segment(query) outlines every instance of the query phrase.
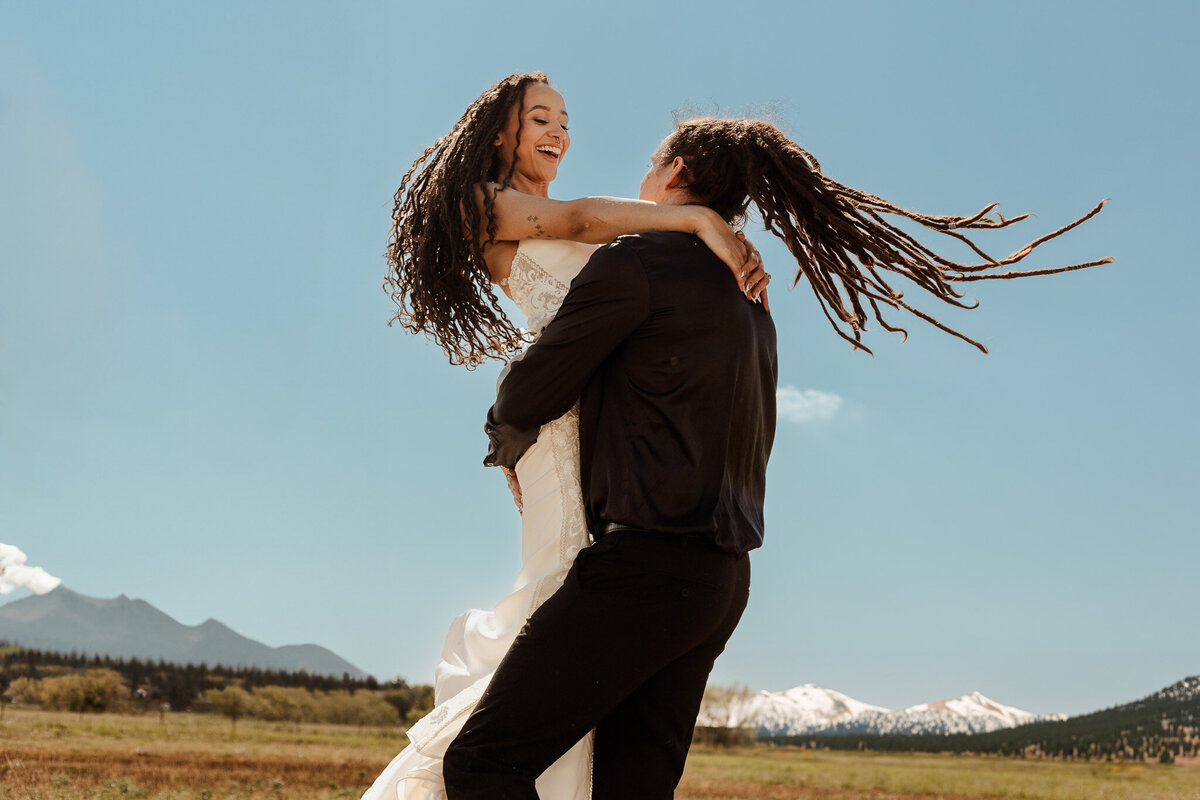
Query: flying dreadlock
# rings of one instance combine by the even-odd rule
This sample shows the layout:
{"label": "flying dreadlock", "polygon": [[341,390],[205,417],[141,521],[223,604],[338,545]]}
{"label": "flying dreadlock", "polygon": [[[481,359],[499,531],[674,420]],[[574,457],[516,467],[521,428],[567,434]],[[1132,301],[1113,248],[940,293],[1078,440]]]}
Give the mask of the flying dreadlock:
{"label": "flying dreadlock", "polygon": [[[1039,245],[1062,234],[1098,213],[1106,200],[1075,221],[1029,243],[1002,259],[993,259],[960,230],[1004,228],[1031,215],[1006,218],[997,212],[994,219],[988,216],[996,207],[995,202],[972,216],[927,215],[901,208],[873,195],[843,185],[825,176],[817,160],[769,123],[757,120],[738,120],[707,117],[680,121],[656,154],[660,166],[682,156],[687,191],[732,223],[744,219],[750,201],[757,207],[766,228],[781,238],[799,263],[793,286],[805,277],[836,332],[856,347],[870,353],[860,339],[867,322],[864,299],[883,328],[907,336],[908,332],[885,321],[879,304],[905,310],[987,353],[986,347],[901,300],[903,293],[890,285],[880,272],[899,274],[941,300],[962,308],[973,308],[951,284],[958,282],[1046,275],[1110,263],[1111,257],[1068,266],[1023,271],[985,272],[1019,263]],[[962,241],[985,261],[964,265],[943,257],[885,219],[882,214],[900,215],[932,230]]]}
{"label": "flying dreadlock", "polygon": [[[410,332],[425,332],[444,349],[453,364],[477,365],[489,357],[505,357],[524,343],[520,332],[501,310],[482,251],[494,237],[497,229],[492,196],[485,196],[482,216],[476,203],[463,201],[473,197],[477,184],[486,180],[508,186],[516,165],[516,151],[520,144],[525,87],[531,83],[550,83],[543,72],[510,75],[486,90],[470,105],[449,133],[427,148],[404,176],[394,198],[393,223],[386,254],[389,267],[383,285],[399,308],[388,325],[397,320]],[[515,104],[518,124],[511,162],[506,174],[500,176],[501,160],[495,141]]]}

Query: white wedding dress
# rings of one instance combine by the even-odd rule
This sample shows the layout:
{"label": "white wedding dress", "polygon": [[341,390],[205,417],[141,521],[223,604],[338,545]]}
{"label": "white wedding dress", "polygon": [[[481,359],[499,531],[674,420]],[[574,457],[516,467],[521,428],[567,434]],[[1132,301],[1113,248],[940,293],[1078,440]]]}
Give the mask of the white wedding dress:
{"label": "white wedding dress", "polygon": [[[581,489],[577,408],[542,427],[536,442],[515,466],[523,492],[522,533],[522,566],[512,592],[491,611],[471,610],[453,620],[435,674],[435,708],[407,731],[411,744],[394,759],[365,794],[362,800],[445,800],[441,758],[486,689],[491,676],[530,614],[560,587],[579,550],[589,544]],[[554,316],[572,281],[594,250],[594,246],[562,241],[523,240],[519,243],[507,284],[511,296],[527,318],[527,328],[536,338]],[[540,800],[588,800],[591,796],[592,738],[589,733],[536,781]]]}

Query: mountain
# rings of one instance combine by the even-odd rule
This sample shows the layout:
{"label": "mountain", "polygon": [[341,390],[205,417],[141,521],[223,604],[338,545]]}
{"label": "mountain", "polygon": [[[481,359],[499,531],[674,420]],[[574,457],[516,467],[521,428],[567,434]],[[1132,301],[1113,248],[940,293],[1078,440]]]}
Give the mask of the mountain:
{"label": "mountain", "polygon": [[977,691],[961,697],[919,704],[901,710],[867,713],[826,728],[822,733],[835,734],[909,735],[916,734],[976,734],[1019,726],[1039,721],[1066,719],[1062,714],[1041,715],[997,703]]}
{"label": "mountain", "polygon": [[821,729],[853,719],[861,715],[888,711],[886,709],[861,702],[835,691],[810,684],[806,684],[781,692],[759,692],[739,707],[733,715],[732,724],[748,726],[752,725],[758,728],[761,735],[785,735]]}
{"label": "mountain", "polygon": [[977,694],[956,700],[913,707],[890,715],[909,715],[917,717],[917,729],[907,729],[902,716],[890,727],[882,727],[872,711],[818,730],[810,729],[800,734],[779,734],[774,740],[780,743],[854,750],[864,745],[862,734],[877,733],[866,745],[872,750],[1000,754],[1005,756],[1105,760],[1132,760],[1200,764],[1200,676],[1191,676],[1139,700],[1083,715],[1066,718],[1056,715],[1013,726],[1008,725],[983,732],[954,732],[948,723],[929,729],[925,714],[944,713],[960,715],[955,723],[968,729],[989,715],[994,718],[989,724],[1018,720],[1025,712],[998,705]]}
{"label": "mountain", "polygon": [[761,737],[788,736],[813,734],[832,735],[841,734],[884,735],[978,733],[1013,727],[1041,720],[1063,719],[1063,715],[1040,715],[997,703],[977,692],[957,698],[928,702],[895,711],[861,702],[835,691],[806,684],[783,692],[762,692],[738,703],[730,715],[732,723],[756,727]]}
{"label": "mountain", "polygon": [[1141,699],[1099,711],[1059,721],[1040,722],[1008,731],[997,731],[980,738],[980,746],[994,749],[1018,747],[1035,750],[1044,755],[1066,757],[1155,759],[1165,762],[1200,763],[1200,676],[1191,676]]}
{"label": "mountain", "polygon": [[1172,702],[1195,705],[1200,699],[1200,676],[1193,676],[1182,680],[1151,695],[1141,701],[1129,705],[1135,705],[1162,702]]}
{"label": "mountain", "polygon": [[231,667],[248,666],[339,676],[346,673],[355,678],[367,678],[367,673],[325,648],[311,644],[271,647],[243,636],[213,618],[194,626],[184,625],[144,600],[129,598],[123,594],[115,598],[103,599],[86,596],[61,586],[43,595],[35,595],[0,606],[0,640],[31,648],[66,652],[70,651],[186,663],[220,664]]}

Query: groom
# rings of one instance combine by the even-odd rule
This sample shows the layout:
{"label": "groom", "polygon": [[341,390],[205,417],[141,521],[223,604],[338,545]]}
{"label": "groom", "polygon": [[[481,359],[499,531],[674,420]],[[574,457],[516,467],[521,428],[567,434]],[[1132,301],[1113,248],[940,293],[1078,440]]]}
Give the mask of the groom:
{"label": "groom", "polygon": [[[487,417],[492,449],[485,463],[511,468],[537,437],[538,428],[580,403],[581,479],[593,545],[580,552],[561,589],[534,612],[496,672],[485,695],[444,757],[448,800],[536,800],[535,778],[595,727],[593,798],[598,800],[671,798],[681,775],[707,678],[746,606],[750,575],[748,551],[762,545],[765,472],[774,433],[777,368],[774,325],[762,305],[745,301],[727,267],[696,238],[679,232],[626,236],[598,250],[574,281],[556,317],[522,358],[514,362]],[[673,203],[704,203],[682,184],[680,164],[652,167],[642,184],[641,199]]]}

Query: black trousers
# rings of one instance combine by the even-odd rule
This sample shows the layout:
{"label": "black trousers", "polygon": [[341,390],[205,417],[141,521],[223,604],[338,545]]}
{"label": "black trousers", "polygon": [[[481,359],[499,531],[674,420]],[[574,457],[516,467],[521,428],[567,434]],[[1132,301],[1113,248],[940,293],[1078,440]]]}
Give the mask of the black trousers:
{"label": "black trousers", "polygon": [[537,800],[534,779],[594,727],[595,731],[593,800],[648,800],[671,798],[681,776],[708,675],[739,620],[749,598],[750,558],[724,551],[702,538],[649,533],[611,533],[579,554],[562,587],[531,616],[500,665],[480,703],[446,753],[443,768],[448,800]]}

